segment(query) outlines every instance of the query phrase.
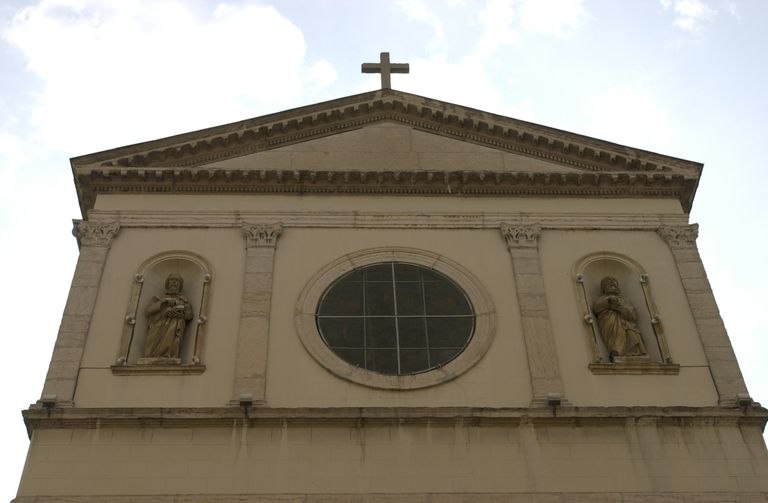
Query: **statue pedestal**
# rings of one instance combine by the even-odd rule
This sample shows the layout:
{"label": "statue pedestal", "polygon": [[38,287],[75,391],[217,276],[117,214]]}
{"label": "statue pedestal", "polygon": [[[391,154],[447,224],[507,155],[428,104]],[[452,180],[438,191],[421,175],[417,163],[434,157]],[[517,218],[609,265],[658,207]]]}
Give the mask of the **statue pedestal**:
{"label": "statue pedestal", "polygon": [[652,361],[648,355],[637,355],[635,356],[617,356],[613,358],[613,363],[620,364],[629,364],[644,363]]}
{"label": "statue pedestal", "polygon": [[155,357],[152,358],[141,358],[135,363],[138,365],[164,365],[162,366],[171,365],[181,365],[181,358]]}

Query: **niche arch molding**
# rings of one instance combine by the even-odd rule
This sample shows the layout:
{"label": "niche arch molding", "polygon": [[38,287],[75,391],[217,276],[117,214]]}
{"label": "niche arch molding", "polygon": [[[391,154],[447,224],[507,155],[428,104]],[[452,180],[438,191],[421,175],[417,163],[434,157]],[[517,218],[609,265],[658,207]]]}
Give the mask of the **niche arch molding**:
{"label": "niche arch molding", "polygon": [[[149,258],[140,265],[133,278],[129,300],[123,323],[123,328],[116,362],[111,368],[114,374],[122,375],[137,374],[200,374],[206,370],[203,361],[207,331],[207,320],[209,296],[213,273],[210,265],[202,256],[186,251],[175,250],[160,253]],[[164,291],[165,277],[171,272],[179,274],[184,278],[183,292],[193,306],[193,319],[187,326],[181,350],[181,364],[137,364],[143,354],[143,346],[146,333],[146,308],[153,296]]]}
{"label": "niche arch molding", "polygon": [[[673,362],[663,328],[662,318],[654,300],[651,285],[651,278],[641,264],[626,255],[606,251],[589,254],[575,263],[572,273],[584,325],[583,333],[591,356],[589,367],[594,374],[679,374],[679,365]],[[600,294],[600,282],[604,276],[612,276],[617,278],[623,295],[631,301],[638,315],[638,325],[649,356],[649,361],[623,362],[610,362],[601,336],[596,318],[592,308],[594,302]]]}

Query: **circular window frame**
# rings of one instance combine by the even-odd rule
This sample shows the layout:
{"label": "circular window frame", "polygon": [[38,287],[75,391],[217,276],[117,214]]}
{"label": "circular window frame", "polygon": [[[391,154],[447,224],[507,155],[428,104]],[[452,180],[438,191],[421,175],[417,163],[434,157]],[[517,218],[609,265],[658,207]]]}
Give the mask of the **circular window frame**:
{"label": "circular window frame", "polygon": [[[375,388],[403,390],[425,388],[454,379],[474,366],[487,352],[494,338],[496,325],[494,306],[489,295],[478,279],[461,265],[439,254],[414,248],[374,248],[348,254],[330,263],[317,272],[306,284],[296,303],[295,325],[302,344],[314,359],[333,374],[353,382]],[[361,267],[386,262],[398,262],[430,268],[447,277],[461,289],[470,301],[475,313],[475,326],[473,335],[464,350],[445,365],[416,374],[400,375],[386,375],[367,370],[348,363],[335,354],[324,342],[316,325],[316,314],[319,303],[326,290],[343,275]]]}

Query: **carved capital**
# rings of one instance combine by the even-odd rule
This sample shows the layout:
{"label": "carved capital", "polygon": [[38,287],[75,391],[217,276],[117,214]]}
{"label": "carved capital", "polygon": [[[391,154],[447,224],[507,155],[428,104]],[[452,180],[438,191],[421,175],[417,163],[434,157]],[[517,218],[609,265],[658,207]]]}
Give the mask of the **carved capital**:
{"label": "carved capital", "polygon": [[541,230],[541,226],[538,224],[522,225],[514,225],[503,223],[501,225],[501,232],[506,241],[509,248],[530,247],[536,247]]}
{"label": "carved capital", "polygon": [[657,233],[666,241],[671,248],[684,248],[694,246],[696,240],[698,236],[698,224],[691,224],[693,225],[679,226],[661,226],[657,229]]}
{"label": "carved capital", "polygon": [[269,224],[252,224],[244,223],[242,226],[242,230],[246,238],[248,248],[259,247],[275,247],[277,239],[281,233],[283,228],[281,223]]}
{"label": "carved capital", "polygon": [[120,226],[119,222],[110,222],[106,223],[100,222],[90,222],[83,220],[75,220],[73,222],[73,228],[72,233],[76,238],[80,246],[109,247],[112,241],[119,230]]}

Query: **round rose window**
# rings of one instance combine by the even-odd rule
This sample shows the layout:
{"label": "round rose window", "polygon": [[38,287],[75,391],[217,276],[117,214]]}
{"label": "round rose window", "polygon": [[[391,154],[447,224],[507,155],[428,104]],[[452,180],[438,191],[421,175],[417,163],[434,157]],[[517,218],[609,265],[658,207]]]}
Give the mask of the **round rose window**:
{"label": "round rose window", "polygon": [[317,308],[316,317],[317,326],[324,342],[333,353],[351,365],[385,375],[408,375],[427,371],[444,365],[458,356],[471,340],[475,325],[475,313],[466,295],[456,284],[445,276],[426,267],[401,262],[387,262],[374,264],[356,269],[339,278],[323,294]]}

